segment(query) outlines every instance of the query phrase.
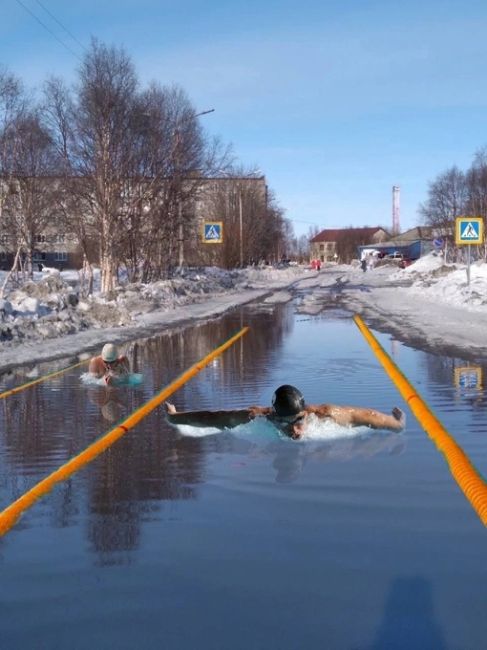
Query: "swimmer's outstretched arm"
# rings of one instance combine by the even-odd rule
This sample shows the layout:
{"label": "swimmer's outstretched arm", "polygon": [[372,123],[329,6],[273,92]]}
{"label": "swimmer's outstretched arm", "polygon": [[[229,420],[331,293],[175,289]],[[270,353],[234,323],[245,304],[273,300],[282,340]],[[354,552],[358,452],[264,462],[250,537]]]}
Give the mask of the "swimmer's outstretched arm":
{"label": "swimmer's outstretched arm", "polygon": [[177,425],[187,425],[203,427],[208,426],[213,426],[219,428],[230,428],[247,423],[256,417],[256,415],[264,415],[263,411],[269,410],[261,407],[251,407],[247,409],[208,411],[185,411],[177,412],[175,406],[167,402],[165,404],[167,417],[168,421]]}
{"label": "swimmer's outstretched arm", "polygon": [[404,429],[406,422],[406,417],[403,411],[397,407],[394,407],[390,415],[371,409],[349,406],[322,405],[320,406],[310,406],[307,410],[314,413],[319,417],[325,417],[333,419],[338,424],[344,426],[368,426],[374,429],[385,429],[395,431],[400,431]]}

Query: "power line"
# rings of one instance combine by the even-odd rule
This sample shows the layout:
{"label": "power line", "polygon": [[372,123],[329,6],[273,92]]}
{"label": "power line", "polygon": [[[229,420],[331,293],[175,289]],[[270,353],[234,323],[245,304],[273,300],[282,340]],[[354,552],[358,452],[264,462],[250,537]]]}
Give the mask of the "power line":
{"label": "power line", "polygon": [[75,52],[65,43],[46,25],[20,0],[16,0],[19,5],[20,5],[47,31],[66,49],[74,56],[79,60],[82,61],[76,52]]}
{"label": "power line", "polygon": [[36,0],[37,4],[60,26],[83,50],[86,50],[85,46],[84,46],[70,30],[53,15],[51,11],[46,8],[40,0]]}
{"label": "power line", "polygon": [[321,225],[316,222],[312,222],[299,220],[297,219],[291,218],[290,220],[293,222],[300,223],[317,226],[319,227]]}

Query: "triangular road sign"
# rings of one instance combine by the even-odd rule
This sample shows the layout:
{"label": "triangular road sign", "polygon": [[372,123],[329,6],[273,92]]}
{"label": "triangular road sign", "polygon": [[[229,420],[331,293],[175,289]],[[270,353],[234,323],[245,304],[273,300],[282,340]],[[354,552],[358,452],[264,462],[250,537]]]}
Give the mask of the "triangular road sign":
{"label": "triangular road sign", "polygon": [[461,238],[464,239],[478,239],[479,235],[478,226],[476,223],[468,222],[461,233]]}
{"label": "triangular road sign", "polygon": [[212,225],[207,228],[205,235],[207,239],[218,239],[220,238],[220,234],[219,229],[214,225]]}

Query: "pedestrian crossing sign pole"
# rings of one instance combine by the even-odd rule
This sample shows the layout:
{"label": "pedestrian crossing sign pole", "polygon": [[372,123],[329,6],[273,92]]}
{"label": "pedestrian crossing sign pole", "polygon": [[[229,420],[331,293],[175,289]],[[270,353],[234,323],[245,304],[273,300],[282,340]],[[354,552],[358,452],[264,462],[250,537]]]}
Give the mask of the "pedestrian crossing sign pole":
{"label": "pedestrian crossing sign pole", "polygon": [[456,245],[467,245],[467,284],[470,284],[471,245],[479,245],[483,244],[484,236],[484,223],[482,217],[476,217],[461,216],[456,217],[455,228],[455,241]]}
{"label": "pedestrian crossing sign pole", "polygon": [[204,243],[213,244],[223,243],[223,222],[203,222],[203,236],[202,238]]}

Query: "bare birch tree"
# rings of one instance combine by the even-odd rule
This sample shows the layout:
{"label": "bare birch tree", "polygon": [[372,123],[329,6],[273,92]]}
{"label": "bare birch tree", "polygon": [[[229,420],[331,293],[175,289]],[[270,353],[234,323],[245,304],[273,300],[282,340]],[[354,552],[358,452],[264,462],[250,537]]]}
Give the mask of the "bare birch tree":
{"label": "bare birch tree", "polygon": [[75,154],[75,111],[71,94],[62,79],[50,78],[45,82],[43,110],[44,121],[50,135],[55,150],[58,179],[58,192],[54,195],[58,220],[58,229],[67,237],[74,237],[81,249],[82,265],[79,273],[82,294],[92,294],[94,281],[93,266],[99,255],[97,234],[94,220],[95,204],[91,179],[76,175],[79,171]]}
{"label": "bare birch tree", "polygon": [[[15,267],[20,257],[20,249],[9,230],[4,214],[4,206],[14,190],[14,161],[16,154],[18,142],[17,126],[20,118],[25,108],[25,94],[20,80],[5,69],[0,69],[0,235],[2,244],[6,251],[16,246],[16,253],[13,258]],[[2,294],[11,275],[11,272],[7,277],[2,289]]]}
{"label": "bare birch tree", "polygon": [[445,236],[449,233],[453,232],[455,218],[463,213],[466,208],[468,199],[467,184],[465,174],[455,166],[454,166],[439,175],[434,181],[429,184],[427,201],[419,207],[419,212],[425,220],[426,224],[434,227]]}
{"label": "bare birch tree", "polygon": [[38,244],[46,241],[47,234],[46,229],[54,219],[53,208],[53,195],[57,190],[57,184],[52,176],[55,169],[55,159],[51,140],[41,121],[38,108],[25,113],[17,119],[15,127],[16,137],[15,153],[12,160],[12,173],[11,190],[8,198],[4,205],[4,217],[8,225],[9,231],[16,241],[17,247],[24,251],[27,274],[32,277],[33,271],[33,256]]}
{"label": "bare birch tree", "polygon": [[102,293],[113,290],[120,257],[121,234],[124,228],[124,182],[131,164],[134,116],[134,104],[137,88],[137,80],[132,62],[123,50],[105,46],[93,40],[81,66],[77,95],[74,102],[74,145],[72,155],[72,166],[76,176],[87,182],[92,200],[92,219],[98,235]]}

